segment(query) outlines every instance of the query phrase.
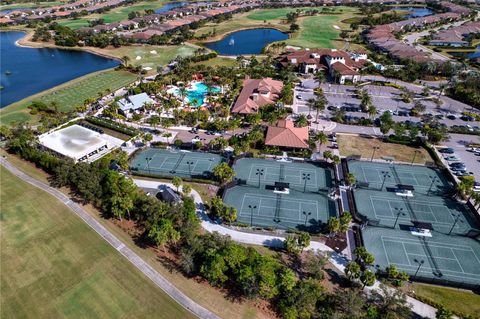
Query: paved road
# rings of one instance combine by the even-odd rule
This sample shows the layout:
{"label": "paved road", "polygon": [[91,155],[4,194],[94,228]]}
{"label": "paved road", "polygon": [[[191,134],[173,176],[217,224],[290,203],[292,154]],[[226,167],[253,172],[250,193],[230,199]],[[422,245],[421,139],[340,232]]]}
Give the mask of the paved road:
{"label": "paved road", "polygon": [[211,319],[221,319],[218,316],[196,303],[184,294],[169,282],[160,274],[134,252],[130,249],[115,236],[91,216],[81,207],[75,203],[66,195],[54,188],[25,174],[10,163],[5,158],[0,158],[0,164],[12,173],[24,181],[51,194],[67,206],[89,226],[94,230],[105,240],[131,262],[137,268],[173,299],[185,308],[200,318]]}
{"label": "paved road", "polygon": [[[284,239],[283,237],[260,234],[247,233],[228,228],[214,222],[206,215],[203,202],[200,195],[194,189],[191,192],[197,207],[197,211],[202,220],[202,227],[209,232],[217,232],[221,234],[230,236],[234,241],[248,244],[261,245],[269,247],[282,248]],[[307,249],[317,250],[331,253],[329,260],[333,265],[342,272],[344,272],[345,267],[349,260],[346,256],[335,252],[330,248],[322,243],[312,241],[310,245]],[[407,296],[407,301],[410,305],[413,311],[424,318],[436,318],[436,309],[411,297]],[[158,189],[161,185],[174,186],[169,183],[159,183],[161,182],[134,179],[135,184],[140,187]],[[378,290],[380,283],[378,280],[372,287],[366,287],[365,290],[368,294],[373,290]],[[389,291],[393,291],[393,288],[389,288]]]}

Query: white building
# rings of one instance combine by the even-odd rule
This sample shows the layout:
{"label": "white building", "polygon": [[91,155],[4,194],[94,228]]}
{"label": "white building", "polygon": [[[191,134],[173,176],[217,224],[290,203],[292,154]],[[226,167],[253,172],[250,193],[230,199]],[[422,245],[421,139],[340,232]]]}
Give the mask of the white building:
{"label": "white building", "polygon": [[110,143],[99,133],[81,126],[79,125],[73,125],[68,127],[45,134],[39,137],[39,141],[42,146],[55,154],[73,159],[75,162],[86,161],[90,162],[95,160],[110,152],[111,148]]}

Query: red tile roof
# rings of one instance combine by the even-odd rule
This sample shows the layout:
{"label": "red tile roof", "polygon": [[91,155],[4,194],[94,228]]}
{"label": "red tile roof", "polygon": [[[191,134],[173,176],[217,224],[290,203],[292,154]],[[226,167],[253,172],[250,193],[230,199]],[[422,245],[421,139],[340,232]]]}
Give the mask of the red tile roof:
{"label": "red tile roof", "polygon": [[275,126],[269,126],[268,128],[267,135],[265,141],[265,145],[274,146],[293,148],[308,148],[308,127],[294,127],[294,123],[289,120],[279,120]]}
{"label": "red tile roof", "polygon": [[[274,102],[278,97],[283,87],[283,83],[280,81],[274,80],[270,78],[266,78],[262,79],[244,79],[243,88],[232,109],[232,113],[248,114],[255,113],[260,107]],[[268,93],[268,96],[259,93],[261,92]]]}

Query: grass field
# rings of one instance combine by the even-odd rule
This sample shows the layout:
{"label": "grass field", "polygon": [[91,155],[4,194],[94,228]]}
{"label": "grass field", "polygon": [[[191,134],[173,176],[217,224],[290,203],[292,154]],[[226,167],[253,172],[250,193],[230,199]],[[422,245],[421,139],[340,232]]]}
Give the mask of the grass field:
{"label": "grass field", "polygon": [[480,295],[474,293],[470,291],[424,284],[416,283],[410,288],[414,291],[415,295],[424,300],[429,300],[442,305],[456,313],[466,316],[466,315],[475,316],[472,318],[479,318],[480,310]]}
{"label": "grass field", "polygon": [[29,114],[27,107],[34,100],[38,100],[46,103],[57,102],[60,111],[66,111],[73,110],[78,106],[83,104],[84,100],[91,97],[97,97],[99,92],[105,92],[106,89],[115,90],[132,82],[136,79],[136,75],[125,71],[119,71],[109,70],[94,73],[84,76],[48,90],[32,96],[10,105],[0,110],[0,122],[3,124],[10,124],[14,122],[35,120],[35,117]]}
{"label": "grass field", "polygon": [[[357,12],[355,8],[345,7],[336,7],[334,14],[325,15],[321,14],[313,16],[300,17],[297,22],[300,26],[300,30],[290,35],[290,39],[284,40],[287,44],[295,46],[312,48],[317,47],[333,47],[342,48],[343,42],[338,40],[341,29],[348,29],[349,25],[342,23],[342,20],[353,17]],[[296,11],[297,9],[282,8],[280,9],[261,9],[246,13],[235,15],[232,20],[218,24],[210,23],[196,31],[196,36],[215,31],[215,36],[208,40],[216,40],[221,38],[226,34],[242,29],[260,27],[272,27],[285,32],[289,30],[289,25],[284,21],[285,17],[288,12]],[[317,8],[319,11],[323,8]],[[314,9],[312,8],[303,8],[306,9]]]}
{"label": "grass field", "polygon": [[370,159],[373,153],[373,147],[379,147],[374,156],[375,159],[381,159],[386,156],[390,157],[393,156],[396,162],[403,162],[410,163],[414,156],[415,151],[419,151],[415,157],[415,163],[422,164],[433,161],[426,150],[422,148],[415,148],[404,145],[389,143],[385,143],[378,139],[374,138],[367,138],[356,136],[338,134],[337,139],[341,156],[361,155],[362,158]]}
{"label": "grass field", "polygon": [[117,22],[128,19],[128,14],[131,12],[136,11],[144,13],[144,11],[150,9],[154,10],[160,8],[164,3],[169,2],[164,0],[157,0],[153,1],[149,1],[139,2],[134,5],[129,6],[125,7],[120,7],[114,8],[106,13],[100,14],[94,14],[83,17],[80,19],[72,20],[70,19],[59,22],[60,24],[74,29],[86,26],[88,26],[88,21],[102,18],[105,23]]}
{"label": "grass field", "polygon": [[193,316],[170,298],[144,276],[82,221],[70,212],[68,208],[46,193],[23,182],[2,168],[1,173],[1,193],[2,210],[1,237],[2,246],[1,253],[1,318],[21,317],[30,318],[141,318],[158,316],[160,308],[163,318],[193,318]]}
{"label": "grass field", "polygon": [[61,5],[67,2],[68,1],[53,1],[51,2],[32,2],[14,3],[6,5],[0,5],[0,11],[7,10],[11,10],[21,8],[39,8],[50,7],[54,6]]}
{"label": "grass field", "polygon": [[[135,45],[130,46],[125,46],[118,48],[111,48],[103,49],[95,48],[95,52],[122,59],[123,56],[127,56],[131,59],[128,63],[132,65],[152,68],[148,73],[156,73],[157,66],[163,66],[167,64],[172,60],[178,56],[184,57],[193,55],[195,48],[187,45],[165,46]],[[140,60],[136,60],[137,56],[141,58]],[[151,53],[151,51],[156,51],[156,53]]]}
{"label": "grass field", "polygon": [[[89,205],[83,207],[89,214],[120,239],[125,244],[168,280],[184,293],[196,302],[214,312],[222,318],[239,319],[268,319],[272,318],[254,306],[254,301],[248,301],[238,302],[228,297],[221,291],[203,283],[200,283],[184,276],[176,270],[172,270],[167,261],[165,265],[154,252],[153,250],[142,248],[136,245],[135,241],[128,233],[121,229],[110,220],[107,220],[100,217],[100,213],[93,207]],[[15,156],[9,155],[0,148],[0,155],[7,156],[8,160],[28,175],[48,183],[48,175],[30,163],[22,160]],[[192,183],[193,188],[197,190],[206,201],[209,195],[205,191],[207,187],[202,184]],[[68,190],[62,189],[63,193],[68,193]],[[164,181],[171,182],[171,180],[165,180]]]}

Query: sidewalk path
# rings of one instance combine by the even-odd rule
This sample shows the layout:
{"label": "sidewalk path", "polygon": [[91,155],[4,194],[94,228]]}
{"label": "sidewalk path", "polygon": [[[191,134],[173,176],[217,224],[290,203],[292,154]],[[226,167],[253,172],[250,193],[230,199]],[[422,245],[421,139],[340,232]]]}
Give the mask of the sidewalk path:
{"label": "sidewalk path", "polygon": [[[277,236],[257,234],[243,232],[228,228],[214,222],[206,215],[205,208],[201,197],[198,192],[192,189],[191,196],[193,196],[197,209],[197,211],[202,221],[201,225],[206,230],[210,232],[217,232],[220,234],[230,236],[234,241],[246,244],[261,245],[269,247],[278,248],[283,247],[283,242],[285,238]],[[335,267],[343,273],[346,265],[349,261],[344,255],[337,253],[323,243],[312,241],[307,249],[317,250],[324,252],[328,252],[332,255],[329,260]],[[411,305],[413,312],[423,317],[432,319],[436,318],[436,309],[407,295],[407,302]],[[163,183],[155,181],[150,181],[138,179],[134,179],[134,182],[137,186],[146,188],[157,189],[162,185],[174,187],[171,183]],[[365,287],[365,291],[368,293],[375,289],[379,290],[379,284],[378,280],[373,287]],[[395,288],[389,288],[391,292]]]}
{"label": "sidewalk path", "polygon": [[25,174],[10,163],[5,158],[0,158],[0,164],[9,171],[24,181],[52,195],[66,205],[89,226],[94,230],[105,240],[125,257],[146,276],[173,299],[185,308],[200,318],[211,319],[221,319],[218,316],[196,303],[169,282],[165,278],[134,252],[124,244],[114,235],[104,227],[90,215],[80,206],[71,200],[68,196],[44,183]]}

